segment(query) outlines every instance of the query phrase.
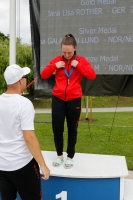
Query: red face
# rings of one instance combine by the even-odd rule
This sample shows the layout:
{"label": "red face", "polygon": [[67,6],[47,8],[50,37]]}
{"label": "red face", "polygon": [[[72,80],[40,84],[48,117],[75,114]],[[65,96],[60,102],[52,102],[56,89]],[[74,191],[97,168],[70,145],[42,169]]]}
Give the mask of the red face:
{"label": "red face", "polygon": [[74,52],[76,49],[77,48],[72,45],[62,45],[62,53],[65,59],[66,58],[68,60],[69,60],[73,57],[74,53]]}

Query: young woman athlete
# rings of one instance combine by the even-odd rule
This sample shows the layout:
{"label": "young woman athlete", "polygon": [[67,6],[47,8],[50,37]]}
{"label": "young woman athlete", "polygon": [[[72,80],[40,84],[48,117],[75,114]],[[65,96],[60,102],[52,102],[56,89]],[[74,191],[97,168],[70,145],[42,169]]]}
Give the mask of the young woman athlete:
{"label": "young woman athlete", "polygon": [[65,117],[67,123],[68,133],[67,154],[67,158],[64,165],[65,168],[71,168],[73,165],[73,159],[75,152],[75,146],[77,139],[77,130],[81,109],[81,103],[82,91],[81,82],[83,74],[87,78],[93,80],[96,78],[95,72],[91,65],[85,57],[77,55],[76,54],[77,45],[76,40],[72,34],[67,34],[62,40],[61,45],[62,55],[58,56],[51,60],[47,66],[42,70],[41,75],[42,78],[45,79],[51,76],[55,71],[55,85],[52,91],[52,128],[53,130],[55,147],[57,152],[57,159],[53,162],[53,166],[56,167],[60,166],[64,162],[63,153],[63,137]]}

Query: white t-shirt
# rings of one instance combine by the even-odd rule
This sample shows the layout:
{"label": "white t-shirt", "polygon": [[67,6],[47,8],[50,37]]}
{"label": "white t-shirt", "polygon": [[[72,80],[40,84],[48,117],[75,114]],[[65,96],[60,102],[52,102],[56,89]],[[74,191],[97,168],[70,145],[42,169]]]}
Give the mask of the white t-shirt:
{"label": "white t-shirt", "polygon": [[22,130],[34,130],[34,118],[35,112],[32,104],[31,101],[24,97],[18,94],[7,94],[3,93],[5,94],[0,95],[0,170],[9,171],[13,171],[19,169],[23,167],[30,162],[33,157],[29,151],[25,142],[23,135]]}

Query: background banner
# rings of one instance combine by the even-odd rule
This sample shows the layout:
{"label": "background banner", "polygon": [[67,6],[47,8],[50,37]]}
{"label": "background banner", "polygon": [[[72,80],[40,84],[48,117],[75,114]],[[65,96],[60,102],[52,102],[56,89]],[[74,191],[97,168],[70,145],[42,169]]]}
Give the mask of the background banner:
{"label": "background banner", "polygon": [[[33,49],[34,69],[34,77],[36,78],[51,59],[57,55],[61,55],[61,49],[60,44],[61,40],[67,33],[71,33],[76,37],[78,45],[77,54],[85,56],[90,61],[96,72],[97,76],[95,80],[91,81],[83,77],[82,83],[83,95],[88,96],[119,96],[117,95],[126,96],[133,96],[133,23],[133,0],[76,0],[72,1],[58,0],[29,0],[30,8],[31,30],[32,45]],[[43,80],[40,77],[35,83],[35,97],[42,97],[44,98],[51,97],[51,92],[54,85],[54,74],[49,79]]]}

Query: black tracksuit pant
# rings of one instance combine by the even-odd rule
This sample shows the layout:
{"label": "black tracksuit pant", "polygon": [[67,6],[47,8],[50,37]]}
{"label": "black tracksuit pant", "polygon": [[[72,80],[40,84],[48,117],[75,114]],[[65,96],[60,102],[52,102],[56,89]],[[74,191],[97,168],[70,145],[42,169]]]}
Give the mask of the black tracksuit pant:
{"label": "black tracksuit pant", "polygon": [[66,119],[68,131],[68,142],[67,151],[67,155],[69,158],[73,158],[75,153],[75,146],[77,139],[77,133],[78,121],[80,116],[81,108],[81,98],[74,99],[69,101],[64,101],[54,96],[52,96],[52,125],[54,136],[54,141],[58,157],[59,156],[63,154],[63,137],[64,127],[65,117]]}
{"label": "black tracksuit pant", "polygon": [[13,171],[1,171],[0,169],[0,188],[1,196],[2,200],[15,200],[17,195],[17,190],[22,200],[41,200],[42,198],[40,172],[38,164],[35,160],[34,157],[28,164],[21,168],[17,170]]}

